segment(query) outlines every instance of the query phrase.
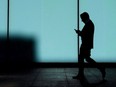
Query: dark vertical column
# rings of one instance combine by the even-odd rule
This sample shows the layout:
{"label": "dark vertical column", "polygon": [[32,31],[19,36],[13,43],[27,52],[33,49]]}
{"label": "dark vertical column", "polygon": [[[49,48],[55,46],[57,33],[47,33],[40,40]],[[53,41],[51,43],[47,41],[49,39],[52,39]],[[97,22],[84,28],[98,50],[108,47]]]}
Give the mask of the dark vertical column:
{"label": "dark vertical column", "polygon": [[9,5],[9,0],[7,2],[7,39],[9,42],[9,11],[10,13],[9,8],[10,3]]}
{"label": "dark vertical column", "polygon": [[6,51],[7,49],[6,54],[7,54],[6,57],[6,63],[7,63],[11,62],[8,60],[10,59],[9,57],[9,53],[10,51],[9,50],[10,46],[9,48],[10,44],[9,41],[10,43],[9,36],[9,13],[10,13],[9,9],[10,5],[9,7],[10,3],[10,0],[7,0],[7,37],[6,46],[7,44],[6,48],[7,46]]}
{"label": "dark vertical column", "polygon": [[[79,0],[77,0],[77,28],[79,31]],[[78,49],[78,61],[79,59],[79,34],[77,37]]]}

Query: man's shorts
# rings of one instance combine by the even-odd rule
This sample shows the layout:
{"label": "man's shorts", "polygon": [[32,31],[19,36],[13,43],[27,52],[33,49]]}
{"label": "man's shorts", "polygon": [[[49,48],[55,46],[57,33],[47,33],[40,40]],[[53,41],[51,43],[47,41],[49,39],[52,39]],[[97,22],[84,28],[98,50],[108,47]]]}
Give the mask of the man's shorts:
{"label": "man's shorts", "polygon": [[86,47],[82,46],[80,48],[80,56],[82,57],[86,57],[86,58],[91,56],[91,48]]}

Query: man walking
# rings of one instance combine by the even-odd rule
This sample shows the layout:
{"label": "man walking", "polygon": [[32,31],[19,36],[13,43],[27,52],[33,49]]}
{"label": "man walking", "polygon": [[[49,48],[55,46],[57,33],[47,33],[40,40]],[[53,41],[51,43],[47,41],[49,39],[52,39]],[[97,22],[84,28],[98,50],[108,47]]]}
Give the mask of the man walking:
{"label": "man walking", "polygon": [[[73,79],[80,79],[84,78],[84,58],[88,63],[96,65],[97,63],[90,57],[91,55],[91,49],[93,49],[93,45],[94,35],[94,25],[90,18],[88,13],[86,12],[85,12],[80,15],[80,16],[83,23],[85,24],[82,30],[83,31],[77,30],[75,30],[77,34],[81,37],[82,43],[80,48],[79,59],[78,61],[79,65],[79,70],[78,75],[73,77]],[[99,69],[102,75],[103,80],[105,77],[106,71],[105,73],[105,68],[103,67],[98,66],[97,68]]]}

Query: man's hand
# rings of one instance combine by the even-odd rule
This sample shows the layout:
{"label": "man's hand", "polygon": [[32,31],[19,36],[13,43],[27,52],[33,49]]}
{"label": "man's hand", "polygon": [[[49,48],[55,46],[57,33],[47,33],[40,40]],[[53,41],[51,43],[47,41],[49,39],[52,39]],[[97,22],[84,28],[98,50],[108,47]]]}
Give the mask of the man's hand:
{"label": "man's hand", "polygon": [[80,34],[81,31],[79,30],[74,29],[77,34]]}

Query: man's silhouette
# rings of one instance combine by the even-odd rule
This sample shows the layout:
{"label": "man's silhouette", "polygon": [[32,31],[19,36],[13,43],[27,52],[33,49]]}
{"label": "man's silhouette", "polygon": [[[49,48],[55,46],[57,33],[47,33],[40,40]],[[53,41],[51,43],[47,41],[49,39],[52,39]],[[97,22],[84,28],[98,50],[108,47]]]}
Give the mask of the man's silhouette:
{"label": "man's silhouette", "polygon": [[[84,26],[82,30],[83,31],[77,30],[75,30],[77,34],[81,37],[82,43],[80,48],[79,59],[78,61],[79,65],[79,70],[78,75],[73,77],[73,79],[79,79],[84,78],[84,58],[88,63],[96,65],[97,63],[90,57],[91,55],[91,50],[93,47],[94,32],[94,25],[92,21],[90,20],[89,15],[87,12],[85,12],[80,15],[80,16],[82,20],[82,23],[83,21],[85,25]],[[102,75],[103,80],[105,77],[106,71],[105,73],[105,68],[103,67],[98,67],[100,66],[96,67],[99,69]]]}

